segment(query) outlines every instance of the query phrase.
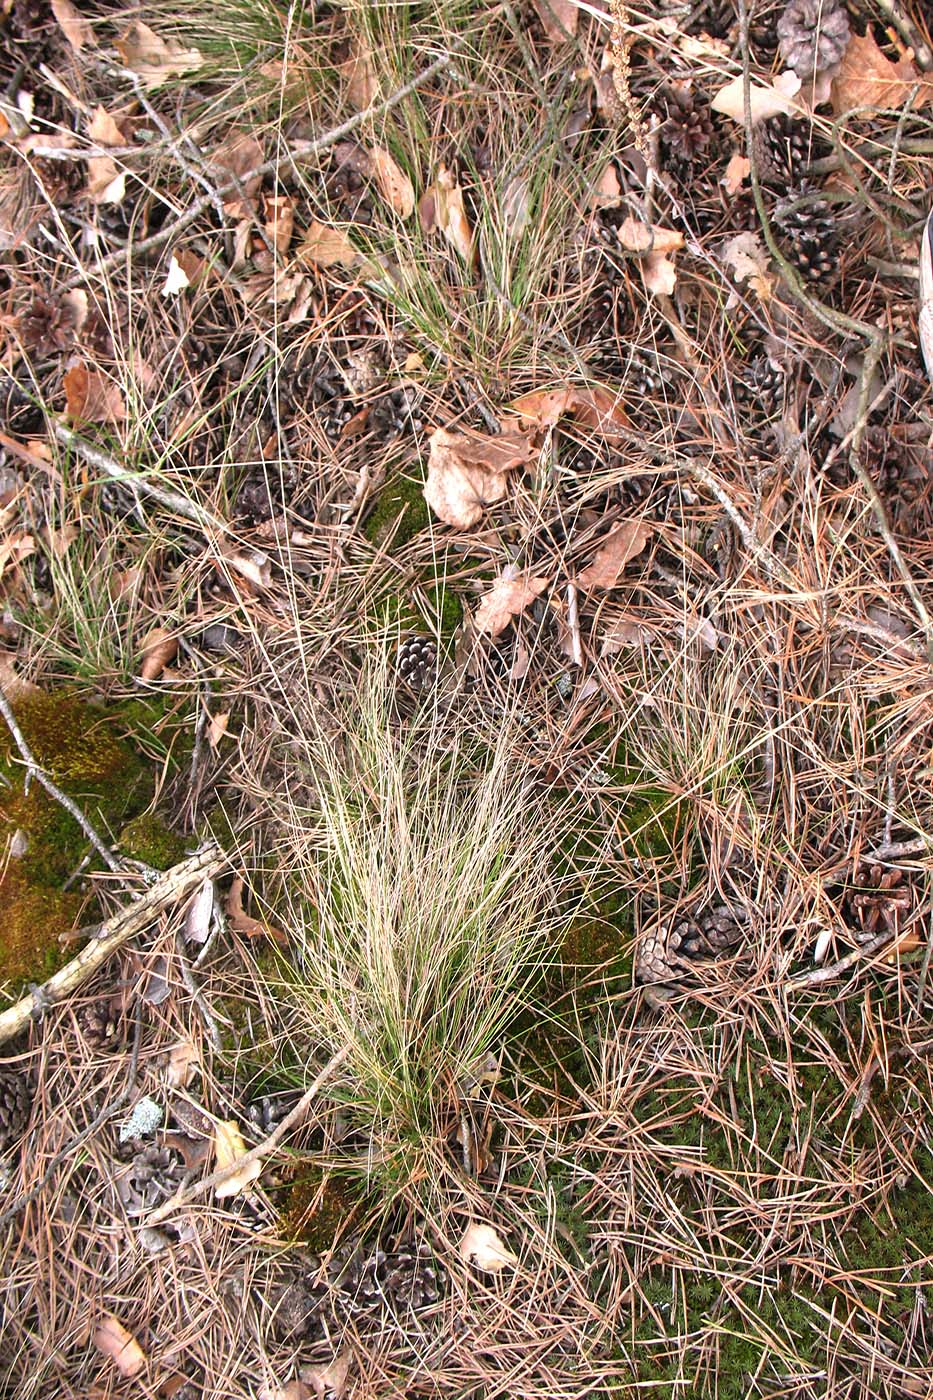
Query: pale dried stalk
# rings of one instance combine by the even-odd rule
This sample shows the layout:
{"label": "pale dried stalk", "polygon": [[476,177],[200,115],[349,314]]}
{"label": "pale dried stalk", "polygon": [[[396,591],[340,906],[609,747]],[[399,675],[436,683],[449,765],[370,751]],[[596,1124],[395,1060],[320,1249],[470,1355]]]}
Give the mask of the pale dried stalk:
{"label": "pale dried stalk", "polygon": [[103,923],[74,959],[48,979],[43,985],[0,1014],[0,1045],[25,1029],[36,1012],[62,1000],[80,986],[134,935],[146,929],[161,911],[181,900],[204,880],[216,874],[226,861],[219,846],[212,841],[193,856],[168,870],[136,901]]}

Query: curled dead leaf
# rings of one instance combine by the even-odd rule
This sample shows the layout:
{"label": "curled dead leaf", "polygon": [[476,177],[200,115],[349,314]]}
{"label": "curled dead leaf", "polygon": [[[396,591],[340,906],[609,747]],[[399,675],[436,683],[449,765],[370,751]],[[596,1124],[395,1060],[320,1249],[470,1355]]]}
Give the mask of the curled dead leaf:
{"label": "curled dead leaf", "polygon": [[497,636],[506,629],[514,617],[524,611],[548,586],[549,579],[523,573],[510,566],[505,568],[488,593],[483,596],[476,610],[474,622],[477,632],[491,636]]}
{"label": "curled dead leaf", "polygon": [[739,152],[734,152],[730,158],[720,182],[728,194],[733,195],[738,192],[745,180],[749,178],[751,170],[751,162],[747,157]]}
{"label": "curled dead leaf", "polygon": [[678,231],[660,226],[647,224],[629,214],[618,229],[618,238],[622,247],[631,252],[653,254],[664,254],[682,248],[684,241],[683,234]]}
{"label": "curled dead leaf", "polygon": [[600,386],[591,388],[571,387],[562,389],[532,391],[513,401],[508,407],[508,411],[539,427],[554,427],[565,416],[573,417],[584,426],[596,429],[609,439],[617,435],[628,426],[628,420],[617,394]]}
{"label": "curled dead leaf", "polygon": [[441,427],[430,435],[428,470],[423,497],[441,521],[462,529],[468,528],[480,521],[485,507],[504,498],[507,490],[508,472],[530,461],[536,451],[530,433],[522,431],[506,431],[494,437],[469,428],[456,432]]}
{"label": "curled dead leaf", "polygon": [[467,1227],[460,1241],[459,1250],[461,1259],[466,1263],[472,1263],[484,1272],[497,1273],[517,1263],[517,1256],[510,1251],[493,1228],[483,1223],[475,1222]]}
{"label": "curled dead leaf", "polygon": [[125,404],[119,387],[96,370],[91,370],[83,363],[78,363],[67,370],[63,377],[63,385],[66,397],[66,415],[73,422],[98,423],[118,423],[124,421],[126,414]]}
{"label": "curled dead leaf", "polygon": [[677,277],[675,263],[663,253],[648,253],[643,259],[640,266],[645,287],[650,294],[656,296],[671,296],[676,286]]}
{"label": "curled dead leaf", "polygon": [[225,898],[224,909],[230,927],[236,932],[240,932],[251,938],[269,938],[283,946],[287,941],[285,933],[275,926],[249,916],[243,909],[242,898],[244,883],[242,877],[235,877]]}
{"label": "curled dead leaf", "polygon": [[177,1043],[170,1049],[165,1073],[165,1083],[167,1087],[178,1088],[186,1087],[200,1063],[198,1050],[192,1040],[184,1040]]}
{"label": "curled dead leaf", "polygon": [[240,190],[226,197],[223,208],[230,217],[250,220],[255,212],[256,198],[262,183],[261,177],[252,173],[263,163],[264,153],[260,142],[252,135],[235,134],[228,137],[213,154],[212,163],[218,170],[240,182]]}
{"label": "curled dead leaf", "polygon": [[427,190],[419,203],[419,211],[426,232],[436,227],[442,232],[466,263],[472,264],[475,252],[472,232],[464,206],[462,191],[449,170],[443,164],[439,168],[436,182]]}
{"label": "curled dead leaf", "polygon": [[293,235],[295,206],[293,197],[286,195],[273,196],[267,193],[264,199],[265,223],[265,233],[277,253],[281,256],[287,252]]}
{"label": "curled dead leaf", "polygon": [[933,75],[920,73],[911,60],[906,58],[893,62],[882,53],[869,26],[864,37],[854,32],[850,38],[839,69],[832,83],[831,98],[835,116],[857,109],[870,110],[898,109],[909,102],[913,108],[922,108],[933,102]]}
{"label": "curled dead leaf", "polygon": [[358,33],[353,39],[349,57],[339,65],[339,70],[347,86],[347,96],[350,103],[357,111],[363,111],[375,101],[379,91],[379,86],[376,65],[372,54]]}
{"label": "curled dead leaf", "polygon": [[737,282],[746,281],[764,303],[771,299],[775,279],[769,272],[769,254],[753,232],[745,232],[737,235],[727,243],[722,252],[722,259],[725,265],[733,271]]}
{"label": "curled dead leaf", "polygon": [[112,1314],[106,1312],[94,1330],[94,1343],[98,1350],[112,1361],[121,1375],[127,1378],[136,1377],[144,1370],[147,1362],[146,1354],[132,1333]]}
{"label": "curled dead leaf", "polygon": [[301,1379],[311,1387],[308,1393],[322,1400],[341,1400],[345,1394],[350,1371],[353,1363],[353,1353],[347,1349],[340,1353],[326,1366],[306,1366],[301,1369]]}
{"label": "curled dead leaf", "polygon": [[81,16],[70,0],[51,0],[52,13],[70,47],[75,54],[80,54],[85,47],[97,47],[92,25],[89,20]]}
{"label": "curled dead leaf", "polygon": [[239,1160],[246,1152],[246,1145],[236,1120],[218,1121],[215,1127],[214,1146],[217,1170],[236,1168],[228,1177],[216,1186],[215,1195],[219,1200],[240,1193],[261,1175],[262,1165],[259,1160],[248,1161],[237,1167]]}
{"label": "curled dead leaf", "polygon": [[534,0],[534,6],[548,40],[553,43],[563,43],[576,34],[579,15],[578,6],[571,0]]}
{"label": "curled dead leaf", "polygon": [[87,193],[93,203],[99,205],[119,204],[125,196],[126,186],[126,174],[110,156],[94,156],[87,159],[88,175]]}
{"label": "curled dead leaf", "polygon": [[577,582],[582,589],[611,589],[616,585],[627,563],[645,549],[651,533],[644,521],[632,520],[617,524],[606,537],[590,565],[579,574]]}
{"label": "curled dead leaf", "polygon": [[177,655],[178,647],[177,637],[161,626],[156,626],[148,632],[141,645],[140,652],[141,656],[140,679],[148,682],[160,677],[165,668]]}
{"label": "curled dead leaf", "polygon": [[307,229],[301,242],[295,251],[294,256],[307,261],[319,267],[328,267],[334,265],[350,267],[360,260],[360,255],[351,242],[346,231],[313,220]]}
{"label": "curled dead leaf", "polygon": [[383,198],[401,218],[406,219],[413,213],[415,206],[414,188],[410,179],[401,169],[387,149],[377,146],[368,151],[373,177]]}
{"label": "curled dead leaf", "polygon": [[125,65],[138,75],[146,88],[155,88],[163,85],[172,78],[202,67],[204,60],[203,54],[196,48],[188,48],[172,39],[164,40],[147,25],[135,19],[114,43]]}
{"label": "curled dead leaf", "polygon": [[[763,85],[753,81],[750,85],[750,108],[752,125],[778,115],[794,115],[799,109],[799,103],[794,100],[801,89],[801,80],[793,71],[787,71],[777,75],[772,85]],[[739,76],[724,86],[713,99],[711,105],[712,109],[727,116],[740,123],[744,123],[745,114],[743,77]]]}
{"label": "curled dead leaf", "polygon": [[102,105],[98,105],[94,110],[88,126],[88,136],[94,142],[101,145],[119,146],[126,145],[124,135],[116,121]]}

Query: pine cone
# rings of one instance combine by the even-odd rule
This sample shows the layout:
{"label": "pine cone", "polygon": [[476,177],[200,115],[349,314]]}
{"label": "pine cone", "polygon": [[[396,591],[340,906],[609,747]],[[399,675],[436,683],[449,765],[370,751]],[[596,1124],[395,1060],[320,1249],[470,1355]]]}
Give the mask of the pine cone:
{"label": "pine cone", "polygon": [[82,1004],[76,1012],[76,1019],[80,1033],[88,1045],[93,1049],[98,1051],[115,1049],[123,1043],[124,1035],[123,1018],[114,1012],[111,999],[105,997],[90,1003]]}
{"label": "pine cone", "polygon": [[641,938],[636,959],[636,978],[644,984],[656,984],[682,980],[689,971],[689,964],[696,959],[710,959],[732,947],[744,937],[747,918],[743,910],[733,910],[724,904],[703,912],[689,914],[672,926],[662,925]]}
{"label": "pine cone", "polygon": [[780,52],[787,65],[794,70],[801,79],[807,80],[837,64],[842,58],[850,37],[849,21],[844,5],[838,0],[790,0],[777,25]]}
{"label": "pine cone", "polygon": [[835,219],[829,204],[824,200],[813,197],[815,187],[805,179],[786,201],[779,202],[775,209],[774,220],[781,233],[787,254],[805,280],[814,283],[822,283],[832,279],[837,269],[838,240]]}
{"label": "pine cone", "polygon": [[438,655],[436,642],[430,637],[419,634],[413,634],[402,643],[397,654],[395,665],[399,681],[414,690],[418,691],[430,688],[436,680]]}
{"label": "pine cone", "polygon": [[181,1154],[173,1149],[152,1142],[140,1148],[137,1141],[128,1145],[138,1147],[127,1164],[115,1171],[114,1178],[120,1199],[129,1216],[143,1215],[174,1195],[185,1179],[186,1171]]}
{"label": "pine cone", "polygon": [[19,38],[34,42],[39,39],[44,39],[53,22],[49,0],[16,0],[12,14],[12,29]]}
{"label": "pine cone", "polygon": [[811,123],[782,114],[759,123],[754,129],[755,151],[759,176],[763,184],[784,193],[799,182],[813,156]]}
{"label": "pine cone", "polygon": [[38,296],[30,304],[17,318],[17,326],[24,349],[37,352],[39,356],[48,356],[65,349],[74,342],[76,322],[74,311],[68,304],[62,305],[61,301]]}
{"label": "pine cone", "polygon": [[29,1122],[33,1098],[32,1087],[26,1074],[13,1064],[0,1064],[0,1152],[5,1152],[20,1140]]}
{"label": "pine cone", "polygon": [[265,1095],[250,1102],[247,1107],[247,1117],[262,1135],[266,1136],[271,1133],[295,1106],[300,1097],[299,1091],[289,1090],[275,1095]]}
{"label": "pine cone", "polygon": [[349,395],[348,386],[338,367],[326,355],[307,359],[298,364],[293,377],[293,390],[295,397],[308,402],[316,410],[315,417],[321,424],[328,438],[334,441],[338,439],[345,425],[354,416],[355,406]]}
{"label": "pine cone", "polygon": [[915,904],[915,888],[905,877],[905,872],[895,868],[886,868],[879,864],[861,866],[855,873],[856,886],[846,894],[845,905],[852,916],[858,941],[868,941],[879,933],[886,931],[894,935],[901,931],[909,920]]}
{"label": "pine cone", "polygon": [[737,402],[747,408],[755,416],[770,418],[780,413],[783,408],[785,388],[785,373],[782,366],[765,354],[755,356],[743,366],[734,381],[734,395]]}
{"label": "pine cone", "polygon": [[691,91],[671,88],[663,96],[663,105],[666,110],[666,120],[661,129],[661,139],[665,152],[677,159],[692,164],[696,157],[709,147],[713,139],[714,131],[709,104],[705,99],[699,101]]}

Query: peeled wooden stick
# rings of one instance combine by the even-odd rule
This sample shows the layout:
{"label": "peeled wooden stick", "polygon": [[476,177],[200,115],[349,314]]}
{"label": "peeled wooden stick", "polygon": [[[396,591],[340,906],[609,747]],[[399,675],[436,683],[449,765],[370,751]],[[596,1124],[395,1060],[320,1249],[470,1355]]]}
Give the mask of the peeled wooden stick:
{"label": "peeled wooden stick", "polygon": [[193,856],[166,871],[134,902],[103,923],[75,958],[53,975],[40,987],[0,1014],[0,1045],[26,1028],[36,1011],[62,1000],[86,981],[109,957],[135,934],[147,928],[161,911],[184,898],[206,878],[210,878],[222,868],[225,858],[219,846],[211,841]]}

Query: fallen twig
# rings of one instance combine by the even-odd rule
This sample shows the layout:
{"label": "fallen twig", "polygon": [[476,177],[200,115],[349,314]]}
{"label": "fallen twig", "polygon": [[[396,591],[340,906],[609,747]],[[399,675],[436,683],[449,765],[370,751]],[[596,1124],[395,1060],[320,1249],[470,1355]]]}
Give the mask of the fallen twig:
{"label": "fallen twig", "polygon": [[896,952],[901,942],[908,935],[903,929],[898,935],[887,931],[878,935],[832,964],[814,969],[789,980],[786,985],[789,990],[794,991],[804,988],[819,985],[840,975],[864,959],[868,958],[888,945],[892,945],[890,951]]}
{"label": "fallen twig", "polygon": [[144,930],[160,911],[184,898],[191,890],[222,868],[225,858],[219,846],[212,841],[194,855],[165,872],[134,902],[100,925],[95,934],[74,958],[41,986],[0,1014],[0,1045],[23,1031],[36,1013],[61,1000],[81,986],[108,958],[134,935]]}
{"label": "fallen twig", "polygon": [[303,1118],[312,1102],[328,1079],[347,1057],[351,1048],[347,1045],[336,1052],[320,1072],[295,1106],[268,1135],[263,1141],[242,1154],[227,1166],[218,1169],[202,1180],[177,1193],[142,1222],[142,1228],[149,1228],[159,1223],[177,1210],[188,1205],[240,1172],[247,1166],[272,1152],[288,1131]]}

